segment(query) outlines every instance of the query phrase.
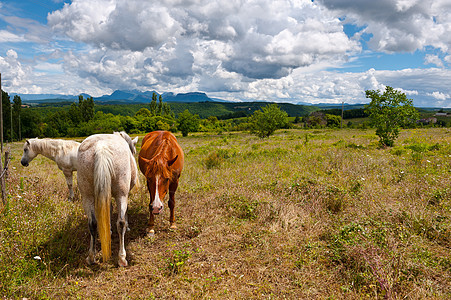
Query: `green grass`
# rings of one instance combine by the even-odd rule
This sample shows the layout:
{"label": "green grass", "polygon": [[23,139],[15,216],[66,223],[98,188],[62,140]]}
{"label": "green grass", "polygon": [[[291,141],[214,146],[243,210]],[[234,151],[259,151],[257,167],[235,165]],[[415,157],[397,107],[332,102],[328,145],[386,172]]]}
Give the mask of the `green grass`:
{"label": "green grass", "polygon": [[[380,149],[374,131],[353,129],[282,130],[265,140],[243,133],[232,133],[219,135],[198,134],[177,138],[185,152],[185,165],[176,196],[176,230],[169,230],[167,204],[162,215],[156,218],[156,236],[150,240],[145,233],[149,196],[142,176],[141,187],[131,194],[128,212],[131,231],[126,233],[126,247],[130,267],[118,269],[113,261],[92,266],[85,265],[89,241],[88,225],[80,201],[68,202],[64,177],[54,163],[39,156],[26,169],[20,165],[22,143],[11,144],[13,157],[11,173],[8,179],[9,207],[0,215],[0,296],[8,298],[88,298],[267,299],[272,298],[369,299],[445,299],[451,297],[451,261],[449,253],[451,242],[451,134],[449,129],[430,128],[403,131],[393,148]],[[113,225],[113,258],[117,256],[118,238]]]}

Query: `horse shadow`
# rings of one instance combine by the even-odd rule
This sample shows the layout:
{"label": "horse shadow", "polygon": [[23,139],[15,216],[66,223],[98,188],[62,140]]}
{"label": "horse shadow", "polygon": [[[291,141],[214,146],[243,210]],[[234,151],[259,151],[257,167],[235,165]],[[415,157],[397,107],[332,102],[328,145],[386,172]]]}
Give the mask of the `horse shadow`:
{"label": "horse shadow", "polygon": [[[88,255],[90,236],[88,226],[88,222],[86,216],[81,217],[74,214],[69,216],[63,226],[53,234],[51,238],[40,243],[25,255],[31,259],[35,259],[39,261],[39,268],[45,270],[47,274],[56,277],[65,278],[70,275],[75,275],[81,277],[88,277],[103,271],[106,268],[117,267],[117,260],[119,248],[119,236],[116,228],[117,212],[114,207],[111,217],[111,229],[112,233],[111,237],[112,259],[106,264],[101,263],[101,255],[100,242],[97,235],[96,246],[96,264],[88,265],[85,259]],[[126,250],[129,243],[146,237],[146,227],[148,214],[139,209],[132,207],[127,211],[128,222],[130,230],[125,233],[125,240]],[[127,258],[129,265],[133,265],[133,256],[127,253]]]}

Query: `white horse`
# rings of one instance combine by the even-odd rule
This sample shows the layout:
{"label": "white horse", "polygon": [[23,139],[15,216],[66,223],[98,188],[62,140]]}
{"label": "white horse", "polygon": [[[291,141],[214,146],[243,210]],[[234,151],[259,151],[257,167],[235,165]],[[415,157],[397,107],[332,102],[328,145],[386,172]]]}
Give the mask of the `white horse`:
{"label": "white horse", "polygon": [[118,216],[116,224],[119,235],[119,251],[118,266],[127,266],[126,253],[124,243],[124,237],[128,222],[126,216],[128,196],[130,191],[138,181],[138,174],[136,161],[134,157],[136,151],[135,147],[138,137],[133,140],[124,132],[118,133],[112,134],[98,134],[90,136],[81,143],[78,152],[78,160],[79,164],[77,173],[78,185],[82,199],[83,207],[88,218],[88,223],[91,237],[90,242],[89,254],[86,260],[90,264],[95,263],[95,241],[97,230],[100,238],[103,262],[106,262],[111,256],[111,230],[110,217],[111,197],[115,198],[117,204]]}
{"label": "white horse", "polygon": [[77,154],[80,143],[71,140],[51,139],[46,138],[42,139],[35,138],[27,140],[26,141],[23,148],[23,155],[21,160],[21,164],[26,167],[36,156],[40,154],[56,162],[57,166],[63,173],[66,178],[67,185],[69,190],[69,200],[74,200],[73,183],[73,172],[77,170]]}

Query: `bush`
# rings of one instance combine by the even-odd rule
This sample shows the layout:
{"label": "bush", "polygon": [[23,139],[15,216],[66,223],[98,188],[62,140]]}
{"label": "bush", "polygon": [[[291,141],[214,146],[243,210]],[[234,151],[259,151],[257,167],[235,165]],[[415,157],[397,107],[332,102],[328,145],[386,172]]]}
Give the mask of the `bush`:
{"label": "bush", "polygon": [[189,132],[197,132],[199,129],[200,122],[199,117],[198,115],[194,115],[192,114],[186,109],[184,112],[180,113],[177,120],[178,128],[182,133],[182,134],[185,138],[187,136]]}
{"label": "bush", "polygon": [[259,110],[255,111],[251,119],[251,132],[262,138],[268,137],[274,133],[276,129],[285,128],[288,126],[288,116],[286,112],[281,110],[280,109],[277,104],[270,104],[270,105],[263,107]]}

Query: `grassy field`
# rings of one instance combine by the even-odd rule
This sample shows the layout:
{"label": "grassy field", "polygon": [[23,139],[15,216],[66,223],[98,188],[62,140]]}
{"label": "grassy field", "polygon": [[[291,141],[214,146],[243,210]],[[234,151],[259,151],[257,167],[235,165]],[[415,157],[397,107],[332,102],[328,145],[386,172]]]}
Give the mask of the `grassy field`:
{"label": "grassy field", "polygon": [[167,204],[162,216],[157,218],[156,237],[148,238],[145,233],[149,198],[141,175],[142,187],[131,194],[128,215],[131,230],[126,233],[126,245],[129,268],[118,268],[116,264],[118,241],[117,233],[113,225],[113,261],[90,266],[85,265],[89,241],[88,228],[79,197],[75,202],[68,202],[64,177],[53,162],[39,155],[26,169],[20,165],[22,143],[11,144],[13,159],[8,180],[9,206],[0,214],[0,297],[40,299],[55,298],[180,299],[443,299],[451,297],[451,129],[434,129],[404,130],[393,148],[379,149],[373,130],[293,130],[279,131],[268,139],[262,140],[244,133],[216,135],[195,135],[178,139],[185,152],[185,167],[176,196],[176,231],[169,230]]}

